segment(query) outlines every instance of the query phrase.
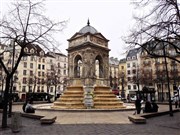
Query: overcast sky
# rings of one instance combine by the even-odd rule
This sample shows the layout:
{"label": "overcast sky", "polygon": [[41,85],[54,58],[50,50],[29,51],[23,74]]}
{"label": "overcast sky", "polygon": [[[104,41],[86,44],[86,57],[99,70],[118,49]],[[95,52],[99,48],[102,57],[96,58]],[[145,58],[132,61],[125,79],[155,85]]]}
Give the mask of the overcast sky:
{"label": "overcast sky", "polygon": [[[118,59],[123,58],[122,54],[124,51],[123,49],[125,45],[121,38],[122,36],[126,36],[129,31],[133,26],[133,21],[132,17],[133,11],[134,13],[133,6],[129,2],[133,0],[46,0],[45,5],[46,11],[45,11],[50,18],[55,19],[60,21],[65,20],[69,20],[68,23],[67,27],[63,32],[56,35],[58,39],[58,40],[61,44],[59,47],[62,53],[67,54],[68,43],[67,39],[71,38],[71,37],[83,27],[87,25],[87,21],[89,17],[90,23],[90,25],[94,27],[94,28],[108,39],[110,40],[109,43],[109,49],[111,49],[110,53],[110,57],[117,57]],[[8,2],[8,0],[0,0],[1,2],[1,10],[3,10]]]}

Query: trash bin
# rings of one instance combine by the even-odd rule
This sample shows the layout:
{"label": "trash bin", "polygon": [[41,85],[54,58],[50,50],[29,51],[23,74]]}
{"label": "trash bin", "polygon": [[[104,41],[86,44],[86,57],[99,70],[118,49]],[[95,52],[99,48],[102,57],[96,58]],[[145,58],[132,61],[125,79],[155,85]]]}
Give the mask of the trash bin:
{"label": "trash bin", "polygon": [[13,112],[11,122],[11,129],[13,133],[15,133],[20,132],[21,124],[22,124],[21,117],[21,113],[19,112]]}

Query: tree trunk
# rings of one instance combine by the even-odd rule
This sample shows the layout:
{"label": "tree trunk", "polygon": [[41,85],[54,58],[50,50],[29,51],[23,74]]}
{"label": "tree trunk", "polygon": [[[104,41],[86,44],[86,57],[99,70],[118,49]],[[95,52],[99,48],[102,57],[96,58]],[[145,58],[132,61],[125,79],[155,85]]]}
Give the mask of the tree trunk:
{"label": "tree trunk", "polygon": [[7,108],[8,104],[9,94],[10,80],[11,79],[10,76],[7,76],[6,79],[6,83],[4,95],[3,106],[2,122],[2,128],[6,128],[7,126]]}

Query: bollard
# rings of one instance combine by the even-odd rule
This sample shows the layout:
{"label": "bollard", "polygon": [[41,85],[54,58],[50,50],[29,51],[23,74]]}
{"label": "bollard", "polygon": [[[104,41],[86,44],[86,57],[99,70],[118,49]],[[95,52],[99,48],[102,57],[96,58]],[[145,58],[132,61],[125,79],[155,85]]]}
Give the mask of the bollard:
{"label": "bollard", "polygon": [[21,113],[19,112],[14,112],[11,119],[11,129],[13,133],[15,133],[20,132],[21,124]]}

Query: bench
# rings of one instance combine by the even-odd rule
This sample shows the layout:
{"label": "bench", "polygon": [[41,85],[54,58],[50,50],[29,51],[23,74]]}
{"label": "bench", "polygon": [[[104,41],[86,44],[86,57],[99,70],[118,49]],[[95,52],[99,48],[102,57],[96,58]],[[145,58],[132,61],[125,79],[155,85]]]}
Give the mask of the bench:
{"label": "bench", "polygon": [[29,118],[36,119],[40,120],[40,123],[43,124],[50,124],[54,123],[57,118],[57,116],[51,116],[53,117],[49,116],[40,115],[33,113],[21,113],[21,116],[24,117]]}
{"label": "bench", "polygon": [[128,119],[134,123],[139,124],[145,124],[146,122],[146,118],[141,117],[137,115],[132,115],[128,116]]}
{"label": "bench", "polygon": [[50,124],[54,123],[57,118],[56,116],[51,116],[53,117],[47,116],[44,117],[40,119],[41,124]]}
{"label": "bench", "polygon": [[21,116],[24,117],[35,119],[41,120],[40,119],[46,116],[41,115],[38,115],[34,113],[21,113]]}

